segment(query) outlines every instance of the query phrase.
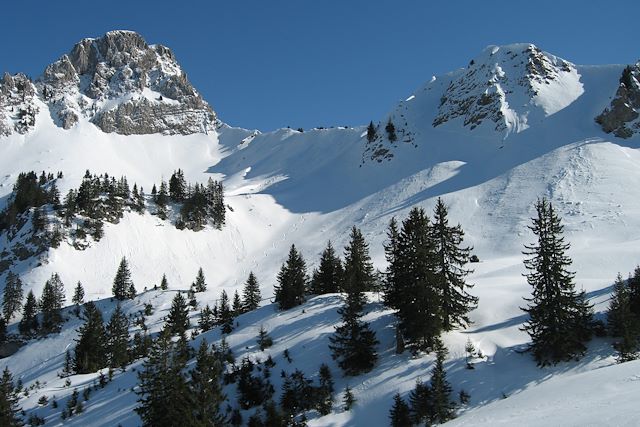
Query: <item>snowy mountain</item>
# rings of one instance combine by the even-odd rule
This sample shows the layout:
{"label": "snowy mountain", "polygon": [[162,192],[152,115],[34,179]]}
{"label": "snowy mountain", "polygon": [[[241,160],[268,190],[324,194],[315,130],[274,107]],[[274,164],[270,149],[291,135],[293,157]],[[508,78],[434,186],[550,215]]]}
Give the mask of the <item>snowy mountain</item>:
{"label": "snowy mountain", "polygon": [[[528,228],[535,200],[544,195],[553,201],[564,222],[578,288],[584,288],[599,314],[606,309],[611,284],[618,271],[625,274],[639,264],[640,188],[629,184],[640,180],[640,141],[634,126],[637,118],[637,65],[575,65],[527,43],[487,48],[464,68],[433,78],[380,118],[374,118],[375,136],[368,140],[366,127],[297,130],[283,129],[267,133],[225,125],[191,85],[168,47],[147,44],[139,34],[115,30],[99,38],[82,40],[34,81],[21,74],[3,76],[0,87],[0,210],[10,205],[13,186],[20,172],[64,173],[56,182],[62,196],[79,187],[87,170],[126,178],[147,191],[180,168],[189,182],[205,183],[209,177],[224,181],[227,224],[220,230],[208,225],[203,231],[179,230],[170,222],[180,209],[171,205],[168,221],[153,215],[154,203],[148,197],[143,215],[128,209],[117,223],[104,222],[104,237],[78,250],[69,234],[56,249],[30,250],[31,222],[26,220],[16,231],[0,233],[0,288],[11,269],[37,296],[53,272],[60,273],[70,302],[73,285],[79,280],[108,317],[114,305],[107,299],[120,257],[128,257],[137,291],[150,290],[166,272],[170,291],[147,291],[126,305],[132,315],[152,302],[155,314],[147,319],[152,333],[159,330],[176,289],[186,290],[202,266],[210,289],[197,297],[200,306],[240,289],[251,270],[257,275],[263,296],[271,296],[277,272],[294,242],[312,268],[328,240],[341,249],[353,224],[362,229],[377,269],[385,269],[383,246],[391,217],[403,219],[414,205],[431,212],[438,196],[448,203],[451,221],[460,223],[481,262],[469,278],[480,301],[469,330],[449,332],[444,338],[450,353],[447,365],[455,392],[463,388],[473,396],[453,425],[499,424],[566,425],[562,416],[597,424],[634,424],[598,409],[621,394],[638,392],[634,362],[616,366],[607,339],[594,340],[584,361],[541,369],[520,351],[530,338],[519,328],[526,319],[520,309],[531,290],[524,279],[521,250],[534,239]],[[98,375],[71,376],[72,388],[57,377],[67,349],[72,348],[80,321],[72,316],[60,334],[29,342],[14,355],[0,361],[28,386],[41,384],[19,402],[27,411],[46,417],[48,425],[138,425],[135,394],[118,392],[135,386],[136,373],[128,369],[104,389],[96,391],[83,414],[63,422],[55,409],[38,407],[40,395],[55,395],[61,403],[74,389],[91,383]],[[238,319],[239,327],[227,338],[237,356],[267,357],[254,346],[261,323],[272,332],[277,370],[299,368],[312,378],[321,362],[332,363],[325,344],[337,321],[338,296],[316,297],[298,309],[279,313],[269,304]],[[336,377],[336,391],[350,383],[359,402],[351,413],[342,411],[323,417],[314,415],[309,425],[386,425],[393,394],[407,394],[419,377],[428,377],[434,356],[395,355],[391,315],[372,294],[367,316],[378,333],[381,362],[368,376],[351,381]],[[607,377],[607,390],[587,396],[571,401],[559,408],[555,399],[562,390],[581,390],[599,383]],[[464,368],[464,344],[469,337],[485,356],[471,373]],[[539,418],[533,415],[553,402],[559,413]],[[221,339],[219,330],[203,334],[209,342]],[[289,348],[295,362],[289,367],[281,352]],[[385,129],[392,122],[396,138]]]}

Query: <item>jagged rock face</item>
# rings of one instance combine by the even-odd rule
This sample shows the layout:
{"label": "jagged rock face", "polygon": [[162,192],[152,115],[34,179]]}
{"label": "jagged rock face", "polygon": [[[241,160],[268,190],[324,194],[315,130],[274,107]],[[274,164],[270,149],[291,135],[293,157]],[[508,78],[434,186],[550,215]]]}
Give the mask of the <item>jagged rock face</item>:
{"label": "jagged rock face", "polygon": [[38,83],[43,98],[48,104],[55,122],[66,130],[76,124],[80,116],[85,116],[104,131],[128,135],[160,133],[169,134],[189,134],[207,132],[219,125],[215,114],[190,83],[169,49],[159,45],[148,45],[139,34],[128,31],[113,31],[97,39],[85,39],[75,45],[71,52],[47,67]]}
{"label": "jagged rock face", "polygon": [[[462,73],[451,81],[441,98],[437,116],[433,120],[434,127],[459,118],[465,127],[473,129],[484,124],[498,131],[509,133],[523,131],[528,127],[527,122],[532,113],[547,116],[553,114],[573,102],[583,91],[575,65],[543,52],[532,44],[487,48],[478,58],[474,59]],[[544,95],[550,91],[561,91],[560,96],[548,97]]]}
{"label": "jagged rock face", "polygon": [[625,68],[620,79],[620,83],[615,96],[611,103],[610,107],[606,108],[595,120],[599,123],[604,131],[608,133],[613,132],[615,136],[623,138],[628,138],[632,136],[636,133],[640,133],[640,113],[640,61],[633,66],[629,66]]}
{"label": "jagged rock face", "polygon": [[21,73],[14,75],[5,73],[0,83],[0,136],[7,136],[15,132],[23,134],[35,125],[35,117],[38,112],[38,108],[35,104],[35,100],[36,88],[28,77]]}

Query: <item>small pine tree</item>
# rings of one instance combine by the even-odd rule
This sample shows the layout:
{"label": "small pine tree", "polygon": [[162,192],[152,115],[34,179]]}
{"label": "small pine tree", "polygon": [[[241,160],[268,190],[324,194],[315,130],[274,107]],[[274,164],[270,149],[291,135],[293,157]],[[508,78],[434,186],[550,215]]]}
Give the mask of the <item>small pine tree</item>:
{"label": "small pine tree", "polygon": [[337,255],[330,241],[329,241],[321,256],[320,263],[317,271],[314,272],[310,288],[310,293],[319,295],[329,293],[335,293],[340,292],[342,285],[342,281],[344,273],[342,264],[340,259]]}
{"label": "small pine tree", "polygon": [[40,303],[41,310],[43,315],[42,320],[42,327],[45,332],[56,332],[63,320],[60,312],[65,300],[65,296],[64,285],[58,274],[54,273],[44,286]]}
{"label": "small pine tree", "polygon": [[367,141],[369,142],[373,142],[377,137],[377,131],[372,121],[370,121],[370,123],[367,128]]}
{"label": "small pine tree", "polygon": [[19,400],[18,391],[13,382],[13,376],[6,366],[0,379],[0,425],[8,427],[22,427],[24,424],[20,415],[22,410],[19,406]]}
{"label": "small pine tree", "polygon": [[229,304],[229,299],[227,294],[224,289],[221,294],[218,308],[219,322],[221,326],[222,333],[227,334],[231,333],[233,329],[233,323],[234,317],[233,312]]}
{"label": "small pine tree", "polygon": [[216,323],[216,319],[213,312],[209,305],[206,305],[201,311],[200,313],[199,326],[202,331],[205,332],[212,329]]}
{"label": "small pine tree", "polygon": [[334,383],[332,377],[331,371],[327,365],[323,363],[320,367],[319,372],[319,385],[316,392],[317,396],[316,408],[321,415],[326,415],[330,413],[332,408],[333,402]]}
{"label": "small pine tree", "polygon": [[206,291],[207,287],[207,286],[203,272],[202,268],[199,268],[193,287],[194,292],[202,292]]}
{"label": "small pine tree", "polygon": [[386,126],[385,127],[389,141],[394,142],[397,140],[396,129],[395,131],[395,126],[392,121],[390,117],[389,119]]}
{"label": "small pine tree", "polygon": [[347,385],[344,392],[343,399],[344,410],[346,411],[350,411],[355,403],[356,403],[356,400],[349,385]]}
{"label": "small pine tree", "polygon": [[232,311],[235,317],[236,316],[237,316],[244,313],[244,310],[243,305],[241,299],[237,290],[234,292],[234,296],[232,302]]}
{"label": "small pine tree", "polygon": [[394,403],[390,411],[389,417],[390,417],[392,427],[406,427],[412,425],[412,423],[409,406],[402,398],[398,392],[394,396]]}
{"label": "small pine tree", "polygon": [[112,288],[112,292],[115,298],[121,301],[127,299],[131,297],[131,290],[133,283],[131,279],[131,275],[126,257],[122,258],[115,276]]}
{"label": "small pine tree", "polygon": [[273,341],[266,330],[262,324],[259,331],[258,341],[258,344],[261,351],[263,351],[267,348],[271,347],[273,345]]}
{"label": "small pine tree", "polygon": [[84,303],[85,292],[82,284],[79,280],[74,290],[74,294],[72,298],[72,303],[76,305],[80,305]]}
{"label": "small pine tree", "polygon": [[129,321],[119,303],[112,314],[106,329],[106,349],[108,364],[111,368],[125,367],[129,361],[129,350],[128,346],[129,338]]}
{"label": "small pine tree", "polygon": [[275,300],[279,305],[280,310],[286,310],[304,303],[304,296],[307,282],[306,263],[293,244],[290,249],[287,261],[282,266],[278,275],[278,285],[275,286]]}
{"label": "small pine tree", "polygon": [[27,295],[26,301],[23,310],[23,316],[19,324],[19,330],[21,334],[25,336],[29,336],[33,333],[37,332],[39,328],[39,324],[37,316],[38,314],[38,306],[37,301],[32,291],[30,290]]}
{"label": "small pine tree", "polygon": [[253,272],[250,272],[249,276],[244,286],[243,291],[243,301],[242,299],[243,308],[245,312],[252,311],[258,308],[261,300],[261,295],[259,285],[256,277]]}
{"label": "small pine tree", "polygon": [[425,383],[418,379],[414,388],[409,395],[410,407],[410,415],[413,423],[418,425],[426,423],[433,419],[433,412],[434,414],[432,391],[428,384]]}
{"label": "small pine tree", "polygon": [[447,353],[446,347],[439,341],[436,347],[436,362],[432,371],[431,382],[431,396],[433,404],[433,416],[431,421],[440,424],[444,423],[454,417],[454,405],[451,399],[451,395],[452,389],[446,378],[446,372],[444,368],[444,363]]}
{"label": "small pine tree", "polygon": [[9,271],[6,278],[3,296],[3,315],[6,322],[9,323],[14,314],[19,311],[22,305],[23,293],[23,287],[21,279],[11,271]]}
{"label": "small pine tree", "polygon": [[164,290],[168,290],[168,281],[166,277],[166,273],[165,275],[164,273],[161,280],[160,289],[164,291]]}
{"label": "small pine tree", "polygon": [[608,324],[611,335],[619,338],[613,345],[617,352],[617,359],[619,363],[633,360],[638,358],[638,349],[639,345],[638,338],[640,327],[638,319],[631,309],[631,297],[629,288],[619,273],[615,282],[607,316]]}
{"label": "small pine tree", "polygon": [[84,314],[85,322],[78,331],[79,336],[75,350],[75,356],[74,363],[76,373],[83,374],[95,372],[102,368],[106,365],[106,337],[102,314],[92,301],[85,303]]}
{"label": "small pine tree", "polygon": [[192,408],[196,424],[194,425],[211,426],[225,425],[225,418],[220,409],[220,405],[226,398],[222,389],[221,378],[223,371],[223,364],[210,349],[205,339],[203,339],[198,350],[195,367],[190,372],[191,380],[189,386],[193,400],[193,404]]}
{"label": "small pine tree", "polygon": [[183,296],[179,291],[174,298],[167,319],[166,328],[172,335],[179,334],[183,334],[189,327],[188,309],[185,298]]}

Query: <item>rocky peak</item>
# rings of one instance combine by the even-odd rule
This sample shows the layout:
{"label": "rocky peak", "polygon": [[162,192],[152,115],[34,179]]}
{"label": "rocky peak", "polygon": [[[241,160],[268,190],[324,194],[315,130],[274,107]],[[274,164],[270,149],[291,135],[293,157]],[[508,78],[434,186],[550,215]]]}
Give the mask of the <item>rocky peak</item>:
{"label": "rocky peak", "polygon": [[533,115],[548,116],[567,106],[583,93],[580,77],[573,64],[542,51],[533,44],[515,44],[504,46],[489,46],[464,69],[453,77],[441,98],[438,113],[433,121],[434,128],[455,119],[461,119],[464,126],[472,130],[481,126],[487,126],[496,131],[501,131],[507,134],[525,130],[528,126],[527,122]]}
{"label": "rocky peak", "polygon": [[619,81],[619,85],[614,98],[609,106],[595,119],[601,126],[604,131],[608,133],[613,132],[615,136],[623,138],[629,138],[635,133],[640,133],[640,96],[640,61],[632,66],[627,66],[623,71]]}
{"label": "rocky peak", "polygon": [[27,76],[21,73],[13,75],[5,73],[0,81],[0,136],[6,136],[16,132],[22,134],[26,133],[35,123],[35,119],[38,109],[34,102],[36,91],[35,86]]}

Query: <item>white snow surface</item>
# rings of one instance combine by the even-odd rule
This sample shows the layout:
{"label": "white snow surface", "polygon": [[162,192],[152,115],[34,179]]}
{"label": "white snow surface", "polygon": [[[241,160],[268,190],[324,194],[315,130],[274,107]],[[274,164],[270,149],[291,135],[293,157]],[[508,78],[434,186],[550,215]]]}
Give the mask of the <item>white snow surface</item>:
{"label": "white snow surface", "polygon": [[[369,244],[375,266],[383,271],[385,230],[393,215],[402,220],[414,205],[431,211],[438,196],[450,206],[450,222],[460,222],[466,233],[465,241],[481,259],[469,279],[480,302],[471,317],[475,324],[468,330],[449,333],[444,338],[450,352],[446,367],[455,392],[465,388],[472,400],[451,425],[632,425],[637,410],[631,397],[640,393],[640,362],[615,365],[609,340],[594,340],[584,360],[541,369],[522,351],[529,339],[519,328],[526,319],[520,308],[531,291],[524,279],[521,250],[534,238],[527,228],[537,197],[550,197],[563,218],[578,288],[584,288],[600,314],[606,309],[612,282],[618,272],[628,273],[640,262],[640,178],[640,139],[619,140],[603,133],[593,120],[615,91],[622,66],[569,66],[553,81],[535,86],[537,94],[509,93],[501,104],[510,136],[484,125],[472,130],[455,120],[433,128],[443,93],[465,70],[434,78],[381,119],[380,133],[389,117],[412,139],[389,145],[394,158],[381,162],[363,161],[364,127],[308,130],[302,133],[288,128],[266,133],[225,126],[207,134],[185,136],[104,134],[84,118],[67,132],[54,124],[45,104],[40,103],[35,129],[25,135],[14,134],[0,140],[0,209],[4,207],[18,173],[25,171],[65,172],[58,184],[62,193],[78,186],[86,169],[115,176],[125,175],[149,194],[152,185],[181,167],[189,181],[205,182],[210,176],[225,182],[228,224],[221,230],[182,231],[150,214],[127,212],[118,225],[105,224],[105,237],[82,252],[65,243],[49,251],[44,260],[26,260],[14,269],[37,295],[52,272],[60,273],[70,298],[74,283],[82,281],[89,299],[98,299],[107,319],[114,305],[107,299],[120,257],[128,257],[137,290],[151,289],[166,272],[171,291],[147,291],[124,307],[133,314],[147,302],[153,302],[156,314],[146,323],[158,331],[176,290],[188,288],[201,265],[210,289],[198,297],[201,306],[213,302],[224,288],[229,293],[241,288],[250,270],[256,272],[264,297],[271,296],[277,272],[294,242],[312,268],[329,239],[341,249],[353,224],[361,228]],[[406,397],[418,378],[428,379],[433,356],[394,355],[393,319],[372,294],[368,317],[378,334],[380,362],[373,372],[359,378],[342,378],[327,349],[328,337],[338,320],[339,295],[312,298],[305,306],[282,313],[267,305],[238,319],[239,327],[228,337],[237,357],[266,358],[254,345],[258,329],[263,323],[276,342],[269,351],[279,365],[273,371],[300,369],[312,377],[322,362],[329,363],[336,379],[336,413],[323,417],[311,415],[311,426],[387,425],[393,393]],[[40,395],[56,395],[61,407],[74,388],[91,382],[98,375],[72,376],[71,388],[55,375],[61,369],[66,349],[72,347],[79,321],[71,319],[60,334],[31,342],[16,354],[0,361],[28,386],[38,381],[47,384],[20,401],[25,410],[47,416],[47,425],[62,425],[59,416],[36,404]],[[129,391],[137,380],[130,368],[102,390],[95,392],[82,414],[65,421],[64,425],[140,425],[134,412],[137,396]],[[475,59],[475,67],[484,64],[500,80],[501,73],[523,72],[494,59],[526,44],[488,49]],[[469,337],[485,356],[472,371],[464,369],[464,343]],[[340,411],[341,392],[348,383],[359,400],[352,412]],[[287,367],[281,353],[289,347],[294,363]],[[209,342],[220,339],[219,331],[203,334]],[[555,67],[563,60],[544,54]],[[0,237],[0,249],[8,242]]]}

